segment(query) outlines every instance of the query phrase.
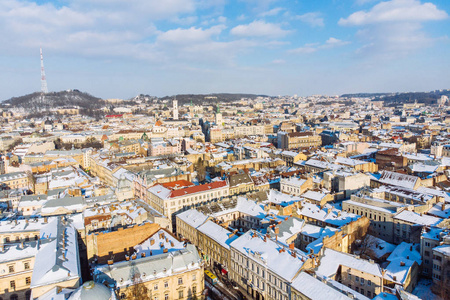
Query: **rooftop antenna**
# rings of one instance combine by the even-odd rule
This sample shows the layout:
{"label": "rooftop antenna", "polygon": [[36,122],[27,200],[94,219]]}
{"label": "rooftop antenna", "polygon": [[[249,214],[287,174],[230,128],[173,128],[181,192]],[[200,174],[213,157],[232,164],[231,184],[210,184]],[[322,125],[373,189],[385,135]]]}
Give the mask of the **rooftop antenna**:
{"label": "rooftop antenna", "polygon": [[45,94],[48,93],[47,83],[46,79],[44,66],[43,59],[42,48],[40,48],[40,52],[41,70],[41,92]]}

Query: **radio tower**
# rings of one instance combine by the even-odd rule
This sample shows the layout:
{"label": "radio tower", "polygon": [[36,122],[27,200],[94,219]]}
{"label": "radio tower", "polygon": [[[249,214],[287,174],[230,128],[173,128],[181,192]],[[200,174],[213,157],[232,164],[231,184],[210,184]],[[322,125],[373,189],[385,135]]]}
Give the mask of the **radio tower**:
{"label": "radio tower", "polygon": [[47,83],[45,73],[43,59],[42,48],[40,48],[40,52],[41,68],[41,92],[45,94],[48,93]]}

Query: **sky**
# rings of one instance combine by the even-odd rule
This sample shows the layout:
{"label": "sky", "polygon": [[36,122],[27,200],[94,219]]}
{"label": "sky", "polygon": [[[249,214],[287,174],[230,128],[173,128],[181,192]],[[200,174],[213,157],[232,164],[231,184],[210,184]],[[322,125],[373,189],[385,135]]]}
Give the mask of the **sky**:
{"label": "sky", "polygon": [[252,93],[270,95],[309,95],[318,94],[335,95],[358,92],[383,92],[426,91],[450,88],[450,0],[319,0],[37,0],[33,1],[0,0],[0,101],[40,90],[40,64],[39,47],[43,48],[44,62],[49,92],[76,88],[98,97],[128,99],[139,94],[161,96],[188,93]]}

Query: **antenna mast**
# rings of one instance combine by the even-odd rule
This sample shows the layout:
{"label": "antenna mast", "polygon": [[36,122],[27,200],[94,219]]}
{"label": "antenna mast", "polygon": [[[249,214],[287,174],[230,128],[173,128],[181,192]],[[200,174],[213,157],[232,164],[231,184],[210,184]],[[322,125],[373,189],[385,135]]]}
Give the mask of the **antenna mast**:
{"label": "antenna mast", "polygon": [[46,79],[44,66],[43,59],[42,48],[40,48],[40,52],[41,68],[41,92],[45,94],[48,93],[47,83]]}

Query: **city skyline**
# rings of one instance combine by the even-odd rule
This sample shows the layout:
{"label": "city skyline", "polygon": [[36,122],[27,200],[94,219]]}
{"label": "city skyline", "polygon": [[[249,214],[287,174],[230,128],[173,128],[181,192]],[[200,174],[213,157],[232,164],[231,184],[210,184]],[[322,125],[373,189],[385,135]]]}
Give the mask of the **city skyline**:
{"label": "city skyline", "polygon": [[240,92],[273,95],[285,95],[338,94],[356,92],[384,92],[425,91],[449,88],[446,73],[450,65],[448,53],[450,23],[449,19],[450,3],[444,1],[392,0],[388,1],[358,0],[342,3],[335,1],[312,3],[308,1],[243,0],[237,1],[139,1],[126,2],[122,1],[28,1],[6,0],[0,4],[2,46],[0,50],[0,64],[3,68],[1,80],[5,84],[0,93],[0,101],[40,90],[39,47],[43,48],[49,91],[78,89],[103,98],[129,98],[139,93],[161,96],[188,93]]}

